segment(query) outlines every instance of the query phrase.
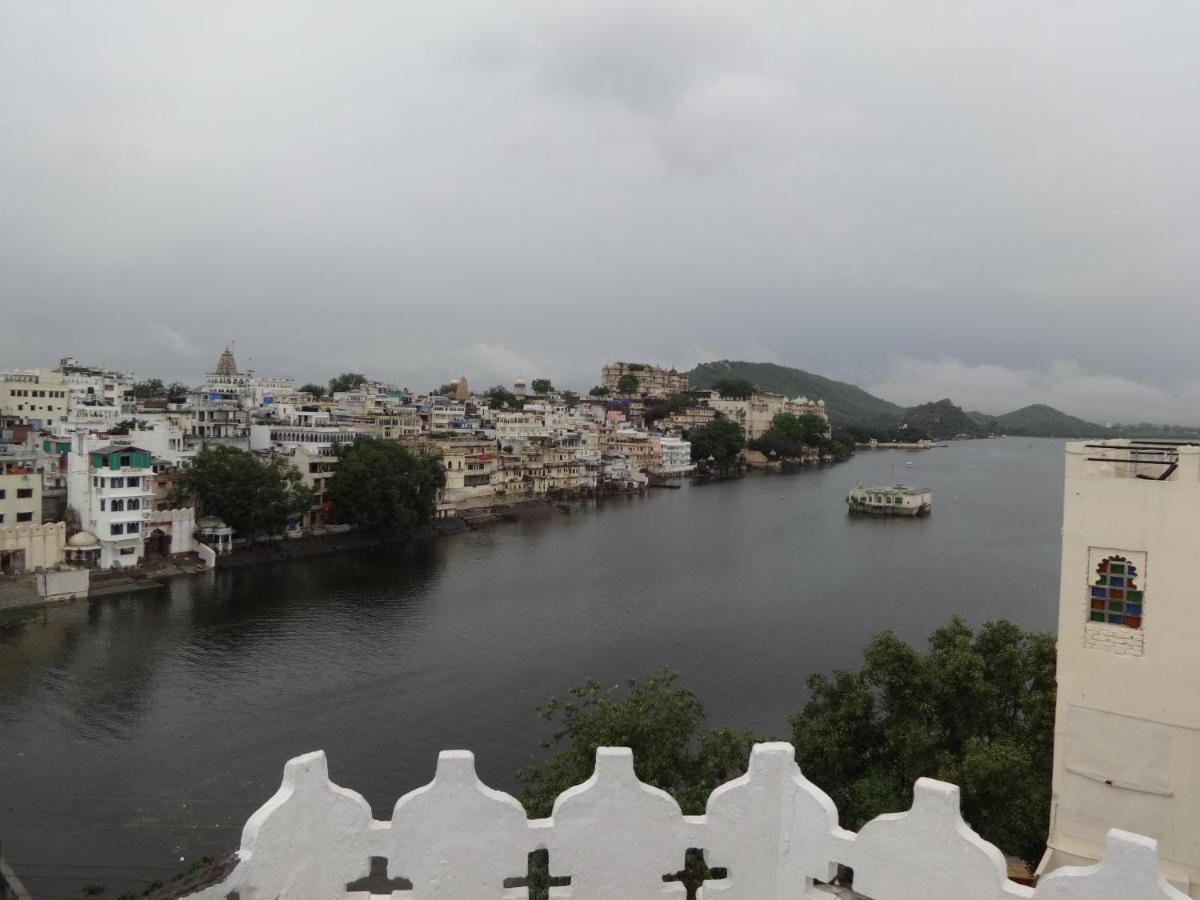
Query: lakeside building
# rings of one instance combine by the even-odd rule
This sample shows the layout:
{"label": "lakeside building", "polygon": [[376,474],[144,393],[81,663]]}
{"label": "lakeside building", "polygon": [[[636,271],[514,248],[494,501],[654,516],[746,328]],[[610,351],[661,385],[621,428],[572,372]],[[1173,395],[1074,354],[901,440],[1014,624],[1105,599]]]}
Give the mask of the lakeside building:
{"label": "lakeside building", "polygon": [[694,471],[695,465],[691,459],[691,443],[678,437],[672,436],[661,436],[656,439],[659,446],[660,460],[657,468],[657,472],[664,475],[673,476],[681,475]]}
{"label": "lakeside building", "polygon": [[138,565],[144,555],[143,523],[150,519],[153,511],[154,474],[151,452],[132,444],[113,442],[81,432],[76,435],[69,457],[68,503],[82,529],[96,538],[100,548],[98,563],[101,568],[128,568]]}
{"label": "lakeside building", "polygon": [[[757,392],[747,397],[735,398],[723,398],[714,390],[706,403],[709,407],[742,426],[747,440],[754,440],[769,430],[776,415],[786,413],[798,416],[807,415],[816,416],[824,420],[828,429],[829,420],[823,400],[812,401],[805,397],[790,399],[781,394],[766,392]],[[830,436],[827,429],[826,437]]]}
{"label": "lakeside building", "polygon": [[618,383],[624,375],[631,374],[638,379],[638,393],[644,397],[663,398],[688,391],[690,386],[687,376],[679,373],[673,368],[667,370],[660,366],[637,363],[614,362],[606,364],[602,367],[602,386],[613,394],[619,393]]}
{"label": "lakeside building", "polygon": [[1164,876],[1192,898],[1200,897],[1200,671],[1195,650],[1200,644],[1200,620],[1195,611],[1196,536],[1200,533],[1200,447],[1147,442],[1109,441],[1066,445],[1057,657],[1057,698],[1050,834],[1038,873],[1052,873],[1062,866],[1093,864],[1104,855],[1108,827],[1137,831],[1158,841]]}

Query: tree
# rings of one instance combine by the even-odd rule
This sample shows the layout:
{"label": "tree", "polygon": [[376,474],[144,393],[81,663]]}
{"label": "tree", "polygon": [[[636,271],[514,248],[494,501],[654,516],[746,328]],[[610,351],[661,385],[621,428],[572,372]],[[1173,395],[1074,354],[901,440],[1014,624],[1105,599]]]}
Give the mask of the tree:
{"label": "tree", "polygon": [[543,395],[551,393],[554,390],[550,379],[542,378],[537,378],[532,380],[531,387],[534,393],[538,395]]}
{"label": "tree", "polygon": [[186,397],[189,391],[188,386],[178,381],[174,381],[167,385],[165,393],[168,398]]}
{"label": "tree", "polygon": [[800,457],[807,447],[823,452],[829,452],[832,442],[825,436],[828,426],[825,420],[819,416],[808,414],[799,416],[788,413],[778,413],[773,417],[771,427],[750,444],[751,448],[766,454],[774,453],[781,457]]}
{"label": "tree", "polygon": [[312,492],[303,482],[301,474],[282,456],[271,456],[264,460],[252,453],[228,446],[203,448],[180,478],[181,492],[197,500],[204,514],[219,517],[240,536],[254,539],[262,535],[277,534],[285,530],[289,516],[303,512],[311,506]]}
{"label": "tree", "polygon": [[341,523],[354,524],[371,531],[398,529],[409,530],[428,523],[435,510],[437,491],[444,485],[445,479],[441,464],[435,459],[414,454],[401,444],[363,436],[338,448],[338,465],[327,490],[334,518]]}
{"label": "tree", "polygon": [[856,829],[877,814],[909,808],[914,780],[925,775],[960,785],[964,818],[987,840],[1034,865],[1045,847],[1052,766],[1055,693],[1055,647],[1052,635],[1025,631],[1006,621],[987,622],[975,633],[957,616],[930,636],[928,652],[922,655],[889,631],[876,635],[865,650],[863,669],[809,677],[810,699],[802,712],[792,718],[793,741],[802,770],[836,800],[844,826]]}
{"label": "tree", "polygon": [[674,394],[667,398],[651,401],[646,407],[643,414],[643,421],[648,425],[682,411],[691,405],[691,401],[687,396],[680,394]]}
{"label": "tree", "polygon": [[136,382],[133,386],[133,391],[135,399],[144,399],[159,398],[167,396],[167,392],[163,382],[160,378],[152,378]]}
{"label": "tree", "polygon": [[455,397],[457,390],[457,385],[454,383],[446,383],[439,386],[433,393],[434,396],[449,397]]}
{"label": "tree", "polygon": [[[603,746],[621,746],[633,749],[635,773],[641,781],[671,793],[686,815],[703,814],[709,794],[718,786],[745,773],[753,744],[766,739],[749,731],[723,727],[706,731],[704,706],[692,691],[674,686],[680,673],[666,667],[644,680],[629,680],[623,693],[618,687],[604,688],[593,678],[569,690],[569,699],[552,698],[537,711],[556,728],[542,747],[556,751],[545,761],[530,763],[515,774],[523,787],[521,800],[531,818],[549,817],[556,797],[569,787],[585,782],[594,770],[596,749]],[[699,851],[689,850],[685,869],[678,873],[691,898],[709,872]],[[546,898],[547,872],[537,865],[530,897]]]}
{"label": "tree", "polygon": [[609,395],[609,390],[605,387],[601,385],[597,385],[589,390],[589,396],[596,397],[605,397]]}
{"label": "tree", "polygon": [[629,372],[620,376],[617,383],[617,389],[619,393],[626,395],[636,394],[638,392],[640,383],[637,376]]}
{"label": "tree", "polygon": [[698,461],[712,461],[722,475],[728,474],[742,449],[746,446],[744,431],[740,425],[727,418],[719,417],[703,425],[698,426],[688,431],[687,438],[691,443],[692,459]]}
{"label": "tree", "polygon": [[718,392],[722,398],[735,398],[748,397],[756,391],[752,382],[744,378],[738,377],[726,377],[713,382],[712,388]]}
{"label": "tree", "polygon": [[486,391],[483,396],[484,396],[489,407],[493,409],[497,409],[506,406],[515,409],[522,405],[514,393],[510,391],[502,385],[496,385]]}
{"label": "tree", "polygon": [[352,391],[367,383],[367,378],[362,373],[343,373],[329,381],[329,394]]}
{"label": "tree", "polygon": [[313,399],[320,400],[325,394],[325,387],[314,383],[307,383],[299,388],[299,392],[311,395]]}

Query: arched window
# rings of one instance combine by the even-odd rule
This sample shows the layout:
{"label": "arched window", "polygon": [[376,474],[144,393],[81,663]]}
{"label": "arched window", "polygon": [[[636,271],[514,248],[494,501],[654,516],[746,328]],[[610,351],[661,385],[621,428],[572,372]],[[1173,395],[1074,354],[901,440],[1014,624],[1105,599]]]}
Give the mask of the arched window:
{"label": "arched window", "polygon": [[1143,610],[1143,591],[1137,582],[1139,575],[1136,566],[1123,556],[1107,556],[1096,567],[1096,579],[1090,587],[1089,599],[1090,607],[1089,621],[1117,625],[1137,629],[1141,629]]}

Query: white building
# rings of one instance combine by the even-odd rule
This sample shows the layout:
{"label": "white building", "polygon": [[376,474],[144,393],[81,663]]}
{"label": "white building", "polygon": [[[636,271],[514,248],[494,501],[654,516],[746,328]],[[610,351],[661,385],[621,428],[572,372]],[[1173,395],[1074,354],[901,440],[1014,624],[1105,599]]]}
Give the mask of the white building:
{"label": "white building", "polygon": [[678,475],[685,474],[694,470],[695,466],[691,459],[691,443],[678,437],[668,436],[662,436],[657,439],[661,449],[661,461],[658,468],[659,473],[666,475]]}
{"label": "white building", "polygon": [[1039,870],[1046,873],[1065,865],[1090,864],[1104,856],[1106,830],[1114,826],[1157,838],[1165,877],[1195,898],[1200,896],[1200,616],[1197,612],[1196,579],[1197,538],[1200,534],[1200,447],[1126,442],[1067,444],[1060,590],[1054,772],[1049,844]]}
{"label": "white building", "polygon": [[70,407],[111,407],[120,415],[132,414],[136,408],[136,400],[134,394],[134,379],[132,375],[98,367],[82,365],[73,356],[60,359],[59,367],[55,370],[63,379],[68,386]]}
{"label": "white building", "polygon": [[0,371],[0,421],[15,420],[28,424],[36,428],[48,428],[66,418],[69,402],[69,388],[59,373],[46,369],[34,369],[17,371]]}
{"label": "white building", "polygon": [[152,517],[154,472],[151,452],[131,444],[107,443],[81,432],[76,437],[69,457],[68,504],[75,512],[81,529],[94,535],[100,543],[99,565],[102,569],[135,567],[144,555],[144,526]]}

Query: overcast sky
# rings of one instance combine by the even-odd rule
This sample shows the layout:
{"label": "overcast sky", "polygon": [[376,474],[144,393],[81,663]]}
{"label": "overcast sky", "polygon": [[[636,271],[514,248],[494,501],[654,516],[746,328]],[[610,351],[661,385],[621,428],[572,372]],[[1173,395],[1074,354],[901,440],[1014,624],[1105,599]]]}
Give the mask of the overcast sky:
{"label": "overcast sky", "polygon": [[0,6],[0,368],[53,364],[61,355],[197,383],[232,337],[240,366],[319,381],[348,368],[424,390],[464,371],[474,385],[544,376],[577,389],[595,384],[605,359],[635,359],[685,367],[719,357],[774,361],[853,381],[903,404],[944,397],[994,413],[1040,401],[1088,418],[1200,422],[1200,110],[1200,4],[1187,0],[976,2],[961,0],[482,2],[73,2],[6,0]]}

